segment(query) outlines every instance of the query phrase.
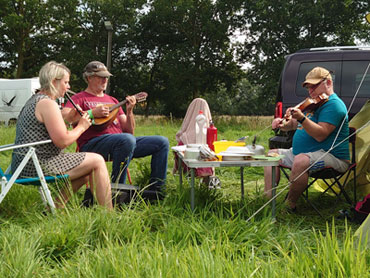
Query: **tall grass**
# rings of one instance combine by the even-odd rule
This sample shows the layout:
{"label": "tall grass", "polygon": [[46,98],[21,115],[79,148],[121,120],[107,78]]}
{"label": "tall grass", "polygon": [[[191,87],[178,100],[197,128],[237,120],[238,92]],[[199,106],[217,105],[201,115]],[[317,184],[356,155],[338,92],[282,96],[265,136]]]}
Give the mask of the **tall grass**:
{"label": "tall grass", "polygon": [[[160,203],[149,204],[139,200],[110,213],[99,207],[88,209],[79,208],[83,192],[76,194],[65,210],[57,212],[55,216],[42,214],[43,209],[38,190],[15,185],[0,206],[0,277],[289,277],[369,277],[370,256],[366,249],[358,246],[353,235],[356,225],[335,219],[336,211],[345,204],[330,196],[318,197],[316,192],[310,192],[310,199],[323,209],[326,219],[322,219],[303,201],[299,203],[299,214],[286,216],[279,207],[283,200],[279,197],[277,221],[272,222],[269,206],[249,222],[245,221],[265,202],[261,193],[263,189],[263,173],[261,168],[245,169],[246,197],[241,201],[239,169],[227,168],[216,169],[216,174],[222,181],[222,190],[209,190],[201,185],[196,187],[196,208],[194,212],[190,211],[188,179],[184,183],[183,188],[179,188],[177,176],[172,175],[173,157],[171,152],[168,167],[167,197]],[[271,119],[264,120],[215,118],[216,125],[219,130],[219,138],[233,140],[246,135],[252,136],[263,130]],[[160,118],[138,119],[136,135],[160,134],[169,137],[171,146],[176,145],[175,135],[181,125],[181,121]],[[148,174],[149,159],[134,159],[130,169],[134,182],[144,180]],[[0,127],[0,145],[11,143],[14,139],[14,127]],[[273,134],[267,129],[258,135],[258,143],[267,146],[267,139]],[[0,164],[3,169],[10,163],[10,154],[1,156]],[[71,146],[68,150],[73,151],[75,147]]]}

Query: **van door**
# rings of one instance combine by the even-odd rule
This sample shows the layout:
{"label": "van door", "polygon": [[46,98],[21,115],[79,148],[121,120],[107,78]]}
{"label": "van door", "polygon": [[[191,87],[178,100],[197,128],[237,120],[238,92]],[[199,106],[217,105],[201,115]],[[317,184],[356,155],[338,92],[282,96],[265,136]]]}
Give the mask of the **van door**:
{"label": "van door", "polygon": [[[365,60],[359,61],[348,60],[343,62],[342,85],[340,96],[346,105],[349,111],[350,117],[356,114],[370,97],[370,65],[369,67],[370,60],[364,61]],[[365,76],[366,70],[367,72]],[[352,101],[353,103],[351,107]]]}

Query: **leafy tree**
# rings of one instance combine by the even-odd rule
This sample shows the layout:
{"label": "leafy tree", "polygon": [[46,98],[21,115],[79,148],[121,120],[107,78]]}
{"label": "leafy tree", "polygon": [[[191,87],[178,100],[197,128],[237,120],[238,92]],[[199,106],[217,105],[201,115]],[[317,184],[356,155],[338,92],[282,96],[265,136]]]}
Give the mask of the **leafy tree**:
{"label": "leafy tree", "polygon": [[240,62],[249,62],[252,66],[248,75],[248,80],[263,87],[259,100],[260,108],[272,111],[272,104],[277,90],[279,78],[284,62],[284,56],[303,48],[339,45],[355,45],[355,40],[361,38],[369,38],[369,27],[365,26],[364,15],[369,9],[368,1],[348,0],[342,1],[320,0],[286,0],[274,1],[264,0],[256,1],[246,0],[244,4],[244,11],[240,21],[240,28],[246,36],[246,43],[239,48]]}
{"label": "leafy tree", "polygon": [[32,77],[34,73],[33,70],[34,65],[38,62],[34,54],[35,52],[39,53],[45,50],[43,46],[36,43],[37,39],[45,35],[44,22],[48,22],[50,18],[47,12],[46,5],[43,1],[35,0],[0,0],[0,4],[1,8],[0,13],[0,54],[2,62],[2,71],[5,77],[13,77],[17,78],[26,77]]}
{"label": "leafy tree", "polygon": [[268,111],[260,110],[259,97],[261,93],[261,86],[257,85],[253,85],[246,79],[244,78],[238,82],[234,89],[235,93],[234,97],[230,97],[230,95],[225,88],[220,88],[219,92],[213,98],[207,97],[206,99],[209,105],[213,112],[211,113],[218,115],[268,115]]}
{"label": "leafy tree", "polygon": [[[111,21],[114,29],[113,37],[111,94],[119,99],[142,90],[149,92],[149,104],[146,108],[146,113],[161,113],[182,116],[191,100],[196,97],[203,97],[220,108],[231,113],[241,113],[243,104],[256,113],[271,111],[285,55],[306,47],[338,45],[353,45],[356,40],[368,41],[370,33],[363,16],[369,9],[368,1],[290,0],[268,1],[232,0],[24,0],[0,0],[0,56],[2,61],[0,68],[2,77],[15,78],[36,76],[41,65],[50,60],[62,61],[72,70],[71,88],[77,92],[86,86],[81,77],[83,67],[91,60],[106,61],[107,49],[107,32],[104,27],[104,21]],[[247,81],[238,82],[245,77],[235,59],[234,53],[238,53],[238,63],[249,63],[252,67],[248,72]],[[236,30],[246,35],[246,43],[236,44],[231,42],[230,37]]]}
{"label": "leafy tree", "polygon": [[138,49],[136,53],[130,53],[131,57],[136,57],[138,70],[145,68],[149,70],[146,76],[148,87],[155,97],[154,101],[165,102],[164,111],[167,115],[170,111],[174,116],[183,116],[188,105],[193,98],[217,92],[222,85],[229,90],[235,85],[241,73],[239,68],[234,60],[229,36],[235,26],[236,12],[240,6],[236,0],[234,5],[227,3],[231,1],[189,0],[175,1],[157,0],[151,3],[148,13],[142,16],[139,21],[133,38]]}

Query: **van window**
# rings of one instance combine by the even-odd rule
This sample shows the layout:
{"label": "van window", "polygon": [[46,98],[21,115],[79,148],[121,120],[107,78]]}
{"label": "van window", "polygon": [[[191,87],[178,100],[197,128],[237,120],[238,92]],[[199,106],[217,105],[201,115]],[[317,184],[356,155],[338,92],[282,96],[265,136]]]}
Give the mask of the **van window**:
{"label": "van window", "polygon": [[[342,85],[341,96],[345,96],[350,97],[354,96],[360,85],[366,70],[368,66],[370,61],[343,61]],[[357,97],[370,97],[370,68],[366,75],[359,91]]]}
{"label": "van window", "polygon": [[341,62],[339,61],[331,61],[329,62],[314,62],[302,63],[299,68],[298,79],[297,78],[296,89],[296,95],[298,96],[302,96],[307,97],[308,93],[307,89],[303,88],[302,85],[308,72],[312,70],[315,67],[319,66],[333,72],[331,73],[332,77],[334,86],[334,91],[338,94],[340,94],[340,82],[336,82],[336,80],[340,80],[341,66]]}

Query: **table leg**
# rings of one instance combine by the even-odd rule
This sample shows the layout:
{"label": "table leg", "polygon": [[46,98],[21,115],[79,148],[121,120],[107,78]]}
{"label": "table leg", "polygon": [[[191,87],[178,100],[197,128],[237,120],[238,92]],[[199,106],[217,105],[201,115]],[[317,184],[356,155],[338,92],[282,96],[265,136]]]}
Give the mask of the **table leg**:
{"label": "table leg", "polygon": [[180,157],[178,154],[178,165],[179,177],[179,181],[180,189],[182,189],[182,177],[183,179],[182,174],[183,174],[182,171],[182,162]]}
{"label": "table leg", "polygon": [[241,196],[243,200],[244,198],[244,167],[240,167],[241,183]]}
{"label": "table leg", "polygon": [[195,169],[193,168],[191,168],[191,193],[190,191],[191,195],[191,210],[194,211],[194,186],[195,180],[194,182],[195,178]]}
{"label": "table leg", "polygon": [[272,209],[272,218],[275,219],[275,212],[276,202],[275,198],[276,188],[276,166],[272,166],[272,203],[271,201]]}

